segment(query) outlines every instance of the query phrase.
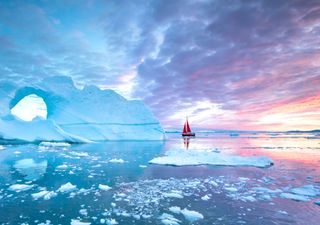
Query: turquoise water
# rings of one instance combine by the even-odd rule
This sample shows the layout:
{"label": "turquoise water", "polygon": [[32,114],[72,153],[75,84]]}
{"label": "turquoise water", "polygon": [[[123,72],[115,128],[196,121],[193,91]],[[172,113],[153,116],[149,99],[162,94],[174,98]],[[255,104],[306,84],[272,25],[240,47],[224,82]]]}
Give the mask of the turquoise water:
{"label": "turquoise water", "polygon": [[[98,224],[166,224],[238,224],[317,224],[320,220],[320,207],[314,203],[320,200],[319,196],[308,197],[308,201],[296,201],[282,197],[281,193],[289,192],[291,188],[311,185],[315,188],[320,188],[320,141],[315,135],[294,135],[242,134],[238,136],[223,134],[206,134],[186,142],[177,135],[169,134],[166,142],[110,142],[64,146],[41,146],[32,144],[22,145],[3,145],[0,155],[0,224],[71,224],[71,222]],[[147,162],[169,150],[178,148],[188,150],[215,149],[224,154],[232,154],[245,156],[262,155],[272,158],[275,164],[268,168],[212,166],[197,166],[179,167],[151,165]],[[200,213],[202,218],[193,218],[182,213],[175,213],[169,208],[175,206]],[[46,190],[56,194],[49,199],[36,198],[31,195]],[[68,182],[75,186],[72,190],[64,192],[59,191],[60,187]],[[9,187],[16,184],[26,184],[26,190],[13,190]],[[269,193],[257,191],[261,187],[279,191],[275,193]],[[111,186],[111,190],[100,190],[99,184]],[[164,220],[162,215],[172,215],[176,220]]]}

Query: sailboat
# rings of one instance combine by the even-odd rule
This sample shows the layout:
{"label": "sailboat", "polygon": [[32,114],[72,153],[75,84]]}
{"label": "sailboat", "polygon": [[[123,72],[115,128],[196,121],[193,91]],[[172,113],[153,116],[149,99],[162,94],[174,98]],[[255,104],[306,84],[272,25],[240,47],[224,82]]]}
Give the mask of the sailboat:
{"label": "sailboat", "polygon": [[191,129],[188,122],[188,118],[186,118],[186,122],[185,122],[182,134],[183,137],[190,137],[195,136],[195,133],[191,132]]}

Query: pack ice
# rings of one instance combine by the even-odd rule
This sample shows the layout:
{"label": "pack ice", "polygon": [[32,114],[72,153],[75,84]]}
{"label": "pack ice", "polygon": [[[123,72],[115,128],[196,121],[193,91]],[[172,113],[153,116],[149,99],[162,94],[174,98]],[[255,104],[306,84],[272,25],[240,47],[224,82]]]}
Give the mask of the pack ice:
{"label": "pack ice", "polygon": [[[11,140],[17,140],[30,142],[39,141],[57,141],[80,142],[102,141],[109,140],[160,140],[164,139],[164,132],[159,122],[145,105],[142,101],[126,99],[112,90],[102,90],[95,86],[86,86],[82,89],[76,88],[71,78],[63,76],[48,77],[38,83],[22,87],[13,83],[5,82],[0,83],[0,138]],[[12,115],[10,110],[21,100],[25,97],[32,94],[35,94],[43,99],[47,106],[47,119],[42,119],[38,117],[29,122],[23,121]]]}

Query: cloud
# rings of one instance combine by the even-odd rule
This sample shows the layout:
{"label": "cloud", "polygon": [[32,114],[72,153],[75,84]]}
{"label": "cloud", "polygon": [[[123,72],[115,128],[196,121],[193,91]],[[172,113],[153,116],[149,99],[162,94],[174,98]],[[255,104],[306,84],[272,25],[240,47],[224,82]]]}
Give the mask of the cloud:
{"label": "cloud", "polygon": [[[53,75],[67,75],[73,77],[77,85],[95,84],[103,88],[112,88],[130,98],[139,98],[145,101],[165,126],[179,126],[184,118],[183,114],[188,114],[198,127],[260,129],[269,128],[271,124],[278,124],[280,129],[279,123],[268,119],[270,125],[258,122],[266,118],[265,112],[277,114],[272,109],[280,104],[286,105],[316,96],[320,91],[319,57],[320,7],[318,1],[289,0],[279,1],[274,0],[246,1],[242,0],[232,1],[209,0],[163,1],[149,0],[151,1],[85,1],[51,2],[13,1],[0,3],[0,80],[19,80],[22,84]],[[305,111],[316,110],[305,104]],[[301,124],[293,123],[291,127],[297,126],[303,128]],[[298,118],[303,118],[305,114],[299,114]],[[320,115],[314,115],[317,120]]]}

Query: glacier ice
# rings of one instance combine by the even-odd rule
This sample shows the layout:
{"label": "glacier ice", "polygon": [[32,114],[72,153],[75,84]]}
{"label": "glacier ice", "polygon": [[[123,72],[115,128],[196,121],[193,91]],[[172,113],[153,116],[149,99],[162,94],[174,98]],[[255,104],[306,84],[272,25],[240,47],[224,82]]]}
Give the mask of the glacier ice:
{"label": "glacier ice", "polygon": [[[28,142],[44,141],[59,142],[63,141],[72,142],[86,142],[112,140],[163,140],[165,136],[164,131],[159,122],[141,100],[128,100],[111,90],[102,90],[95,86],[86,86],[82,89],[76,88],[71,77],[59,76],[44,78],[41,82],[22,87],[13,83],[5,82],[0,82],[0,138],[11,140],[16,140]],[[11,114],[11,109],[25,97],[32,94],[35,94],[43,99],[47,106],[47,120],[38,117],[30,121],[23,121]]]}

